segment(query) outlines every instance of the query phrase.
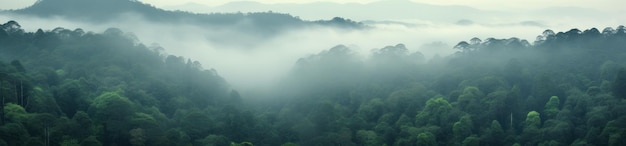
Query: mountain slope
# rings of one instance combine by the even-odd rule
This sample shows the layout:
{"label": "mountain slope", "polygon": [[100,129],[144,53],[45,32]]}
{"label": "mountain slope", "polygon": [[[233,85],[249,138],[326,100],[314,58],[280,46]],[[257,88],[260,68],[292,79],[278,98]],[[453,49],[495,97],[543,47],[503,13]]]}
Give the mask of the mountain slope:
{"label": "mountain slope", "polygon": [[[203,27],[233,27],[255,33],[270,34],[293,28],[311,26],[325,26],[355,29],[365,28],[365,25],[361,24],[341,18],[337,18],[332,20],[310,21],[305,21],[291,15],[271,12],[239,13],[223,13],[201,14],[178,11],[169,11],[157,8],[147,4],[134,0],[40,0],[31,6],[23,9],[13,10],[5,12],[6,13],[41,17],[45,18],[56,17],[61,17],[66,19],[94,23],[125,21],[132,19],[142,18],[152,22],[171,24],[191,24]],[[339,19],[346,21],[337,21]]]}
{"label": "mountain slope", "polygon": [[[208,125],[199,128],[180,125],[199,125],[211,121],[206,117],[225,119],[217,116],[225,109],[234,112],[238,97],[229,98],[239,93],[230,90],[228,83],[213,70],[203,69],[199,62],[173,55],[165,56],[159,47],[147,47],[136,40],[133,36],[118,29],[112,28],[102,33],[85,32],[81,29],[70,30],[60,28],[48,31],[25,32],[17,22],[10,21],[0,25],[0,97],[2,101],[0,111],[0,144],[17,145],[58,145],[62,143],[98,143],[102,145],[136,145],[138,141],[129,141],[129,137],[136,137],[138,132],[144,139],[138,143],[149,145],[177,145],[178,141],[167,140],[169,136],[185,131],[193,138],[211,132],[233,131],[230,129],[219,130],[215,128],[198,132],[194,129],[207,129]],[[44,135],[44,129],[48,132],[53,134]],[[212,108],[216,111],[206,111]]]}

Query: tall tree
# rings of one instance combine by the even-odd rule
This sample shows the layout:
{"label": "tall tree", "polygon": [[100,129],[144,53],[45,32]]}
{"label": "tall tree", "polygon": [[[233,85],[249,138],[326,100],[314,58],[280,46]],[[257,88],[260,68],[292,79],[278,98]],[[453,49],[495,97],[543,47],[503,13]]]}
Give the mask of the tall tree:
{"label": "tall tree", "polygon": [[626,99],[626,68],[621,68],[617,73],[613,82],[613,94],[614,96],[619,98]]}
{"label": "tall tree", "polygon": [[555,119],[558,113],[559,113],[559,109],[560,101],[558,97],[556,96],[551,96],[549,100],[546,104],[544,109],[544,113],[546,117],[546,118],[551,119]]}

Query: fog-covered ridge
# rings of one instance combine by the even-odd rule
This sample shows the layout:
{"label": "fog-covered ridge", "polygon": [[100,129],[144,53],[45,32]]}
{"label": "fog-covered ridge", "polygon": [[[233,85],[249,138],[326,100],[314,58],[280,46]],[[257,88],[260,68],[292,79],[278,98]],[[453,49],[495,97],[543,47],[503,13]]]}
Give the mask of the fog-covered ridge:
{"label": "fog-covered ridge", "polygon": [[127,21],[128,17],[136,19],[145,19],[157,23],[186,24],[192,24],[204,27],[229,28],[234,27],[243,31],[248,31],[252,35],[274,35],[276,33],[295,28],[315,26],[322,26],[337,27],[349,29],[358,29],[365,28],[365,25],[346,19],[335,16],[327,18],[328,20],[311,21],[307,20],[303,20],[298,17],[283,13],[266,12],[232,13],[214,13],[208,14],[179,11],[171,11],[165,10],[134,0],[40,0],[31,6],[21,9],[4,11],[5,13],[12,14],[18,14],[28,16],[34,16],[46,18],[52,18],[59,17],[71,20],[93,23],[99,23],[121,21]]}

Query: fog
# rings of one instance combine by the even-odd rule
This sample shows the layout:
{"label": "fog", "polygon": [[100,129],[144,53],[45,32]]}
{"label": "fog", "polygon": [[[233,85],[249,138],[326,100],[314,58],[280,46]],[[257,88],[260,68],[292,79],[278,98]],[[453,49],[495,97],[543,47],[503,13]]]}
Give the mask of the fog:
{"label": "fog", "polygon": [[[515,9],[486,10],[465,6],[447,6],[411,5],[405,0],[382,1],[366,4],[365,9],[353,9],[341,4],[319,15],[282,11],[248,13],[244,12],[203,14],[165,10],[134,0],[39,0],[34,6],[0,13],[0,38],[0,95],[2,99],[0,121],[0,135],[12,135],[9,139],[0,138],[0,144],[15,145],[136,145],[313,145],[625,145],[626,102],[626,20],[615,13],[566,5],[526,11]],[[307,8],[318,12],[320,7]]]}
{"label": "fog", "polygon": [[147,46],[158,45],[165,48],[165,53],[200,61],[205,69],[213,68],[235,88],[244,94],[249,91],[260,90],[270,87],[288,73],[299,58],[315,54],[341,44],[349,47],[363,58],[367,58],[372,50],[398,44],[405,44],[410,52],[421,52],[428,59],[435,55],[445,56],[456,52],[452,47],[461,41],[466,41],[475,36],[482,39],[491,38],[508,38],[515,37],[527,40],[532,43],[538,35],[546,29],[551,29],[557,31],[566,31],[572,28],[611,27],[619,25],[624,20],[607,20],[607,22],[580,22],[576,19],[568,17],[559,18],[555,17],[549,22],[540,20],[536,21],[528,17],[495,19],[487,22],[473,21],[470,17],[462,23],[453,21],[448,22],[421,20],[392,20],[400,23],[376,23],[376,20],[366,24],[373,26],[368,29],[343,29],[319,26],[285,30],[270,37],[263,37],[255,36],[237,29],[213,29],[196,25],[174,24],[160,24],[144,20],[138,15],[129,14],[110,22],[98,24],[70,21],[60,17],[54,18],[36,18],[24,16],[16,16],[0,15],[2,21],[14,20],[22,24],[22,28],[28,31],[33,32],[40,28],[44,30],[51,30],[57,27],[62,27],[68,29],[82,28],[86,31],[101,32],[111,27],[121,28],[124,32],[135,34],[141,42]]}

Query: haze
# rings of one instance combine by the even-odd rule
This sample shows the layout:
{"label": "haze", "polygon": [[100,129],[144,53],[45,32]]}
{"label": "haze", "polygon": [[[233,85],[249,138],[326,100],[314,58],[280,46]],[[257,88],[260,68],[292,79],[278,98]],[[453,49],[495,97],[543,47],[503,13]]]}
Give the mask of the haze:
{"label": "haze", "polygon": [[[577,7],[593,9],[611,12],[615,12],[624,11],[622,5],[623,7],[624,2],[619,0],[604,0],[600,2],[588,0],[553,0],[549,1],[537,0],[514,0],[510,1],[490,0],[440,0],[436,1],[426,0],[411,0],[409,1],[429,4],[442,5],[457,5],[468,6],[480,9],[491,10],[502,10],[506,11],[525,10],[537,9],[553,7]],[[167,7],[187,4],[192,3],[210,6],[217,6],[238,1],[224,0],[213,0],[209,1],[203,0],[179,0],[175,1],[165,0],[139,0],[142,2],[148,3],[158,7]],[[296,1],[282,0],[246,0],[249,1],[270,4],[284,4],[295,3],[300,4],[322,2],[345,3],[357,3],[362,4],[374,2],[378,0],[300,0]],[[0,0],[0,9],[17,9],[29,6],[37,0],[21,0],[17,1],[13,0]]]}
{"label": "haze", "polygon": [[512,145],[626,145],[626,20],[623,1],[538,1],[452,1],[398,0],[376,1],[304,1],[292,2],[281,0],[239,1],[89,0],[39,0],[30,6],[23,1],[3,1],[0,17],[0,145],[165,145],[295,146],[336,145],[347,146],[414,145],[427,146],[448,145],[489,146]]}
{"label": "haze", "polygon": [[[287,73],[298,58],[325,50],[339,44],[351,46],[366,58],[370,50],[400,43],[405,44],[412,52],[419,51],[429,58],[435,55],[445,56],[454,52],[452,48],[457,42],[475,37],[485,39],[489,37],[498,38],[517,37],[531,42],[546,28],[563,31],[572,28],[607,27],[626,23],[624,17],[614,17],[611,12],[619,11],[610,2],[587,4],[583,2],[557,1],[535,5],[527,1],[508,2],[502,7],[493,7],[494,1],[441,1],[435,2],[415,1],[439,5],[437,9],[461,8],[458,13],[432,15],[428,12],[415,12],[428,14],[421,17],[414,17],[408,12],[383,12],[405,4],[386,1],[371,3],[352,4],[356,1],[339,1],[344,6],[329,13],[308,13],[290,12],[292,6],[317,6],[315,2],[323,1],[300,1],[297,5],[282,1],[259,1],[261,6],[280,9],[284,7],[285,11],[278,11],[292,14],[306,20],[329,19],[333,15],[361,21],[374,28],[363,30],[339,30],[332,28],[312,28],[289,30],[274,37],[264,38],[252,37],[238,30],[220,30],[206,29],[191,25],[175,25],[148,23],[141,18],[131,15],[125,18],[120,18],[115,23],[93,24],[68,21],[61,17],[50,19],[43,19],[19,16],[0,16],[1,20],[14,20],[24,23],[23,28],[29,31],[34,31],[39,28],[46,30],[62,27],[70,29],[82,28],[88,31],[101,32],[110,27],[116,27],[136,35],[145,44],[156,43],[164,48],[170,54],[183,56],[202,62],[205,68],[214,68],[236,88],[241,90],[265,87]],[[198,3],[212,6],[216,9],[238,9],[254,11],[243,6],[239,7],[218,6],[227,2],[223,1],[204,2],[200,1],[175,1],[145,0],[144,2],[160,7],[165,7],[191,3]],[[551,7],[558,10],[567,11],[566,7],[577,7],[581,10],[592,12],[587,15],[574,16],[567,13],[547,13],[548,9],[541,9],[540,13],[527,11],[537,9]],[[2,1],[3,7],[12,9],[26,6],[29,1]],[[339,11],[339,9],[359,10],[358,6],[374,5],[379,11]],[[462,15],[466,10],[480,15]],[[375,4],[389,4],[384,7],[377,7]],[[323,9],[312,7],[306,7],[312,10]],[[624,3],[617,0],[613,3]],[[516,7],[508,10],[507,7]],[[444,16],[439,19],[437,15]]]}

